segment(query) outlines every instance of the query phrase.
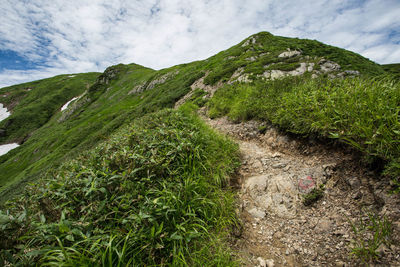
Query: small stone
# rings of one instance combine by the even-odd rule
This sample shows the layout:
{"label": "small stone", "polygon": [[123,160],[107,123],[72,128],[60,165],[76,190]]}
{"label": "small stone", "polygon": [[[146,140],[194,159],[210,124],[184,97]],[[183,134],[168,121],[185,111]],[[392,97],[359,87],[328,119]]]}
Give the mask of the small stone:
{"label": "small stone", "polygon": [[275,233],[274,236],[275,238],[280,239],[283,237],[283,233],[279,231]]}
{"label": "small stone", "polygon": [[266,261],[266,266],[269,267],[274,267],[274,260],[273,259],[269,259],[267,260]]}
{"label": "small stone", "polygon": [[352,197],[354,200],[361,199],[362,195],[363,194],[359,191],[355,192],[352,196]]}
{"label": "small stone", "polygon": [[345,234],[346,233],[342,230],[338,230],[334,232],[333,231],[333,235],[340,236],[344,236]]}
{"label": "small stone", "polygon": [[264,218],[266,214],[265,215],[265,211],[262,211],[256,208],[253,208],[248,211],[254,218],[258,218],[262,219]]}
{"label": "small stone", "polygon": [[359,188],[361,184],[360,180],[356,177],[350,177],[346,179],[347,184],[351,187],[352,190],[357,189]]}
{"label": "small stone", "polygon": [[321,219],[317,225],[317,231],[321,233],[326,232],[327,232],[332,228],[332,224],[331,224],[330,220],[325,219]]}
{"label": "small stone", "polygon": [[388,248],[383,244],[381,244],[376,251],[382,258],[388,250]]}
{"label": "small stone", "polygon": [[259,169],[263,168],[263,166],[261,162],[262,161],[256,160],[253,164],[253,168],[255,169]]}
{"label": "small stone", "polygon": [[286,167],[287,164],[283,163],[280,163],[272,165],[272,168],[278,169]]}
{"label": "small stone", "polygon": [[260,257],[258,257],[257,260],[259,264],[260,267],[266,267],[267,265],[266,261],[262,258]]}
{"label": "small stone", "polygon": [[284,168],[283,169],[285,172],[289,171],[290,167],[291,166],[287,166]]}
{"label": "small stone", "polygon": [[334,264],[338,267],[342,267],[347,265],[342,261],[338,261]]}

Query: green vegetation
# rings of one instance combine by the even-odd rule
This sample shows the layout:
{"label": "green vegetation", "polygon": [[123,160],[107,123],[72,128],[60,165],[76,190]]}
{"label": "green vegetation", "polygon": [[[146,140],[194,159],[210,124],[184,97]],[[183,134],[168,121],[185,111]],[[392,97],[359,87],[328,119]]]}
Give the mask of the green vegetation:
{"label": "green vegetation", "polygon": [[299,63],[277,63],[272,65],[265,69],[268,70],[272,70],[272,69],[276,70],[287,71],[291,71],[296,69],[301,66],[300,65]]}
{"label": "green vegetation", "polygon": [[[315,41],[278,37],[264,32],[253,36],[237,45],[206,60],[184,64],[157,71],[135,64],[110,66],[101,74],[96,73],[65,75],[0,89],[1,100],[12,112],[12,116],[0,123],[1,134],[0,143],[19,141],[21,146],[0,157],[0,202],[4,205],[0,215],[0,246],[3,263],[26,265],[35,264],[47,266],[115,266],[148,265],[230,266],[236,264],[226,244],[229,230],[235,223],[232,194],[226,189],[227,179],[238,164],[237,147],[225,138],[213,132],[192,113],[193,106],[209,105],[211,117],[227,115],[236,122],[254,118],[275,124],[288,131],[304,135],[313,134],[342,140],[354,146],[372,158],[379,157],[385,161],[387,174],[400,175],[399,120],[400,87],[398,82],[377,77],[385,73],[382,67],[354,53]],[[269,69],[289,71],[298,68],[301,62],[315,63],[315,70],[322,58],[337,62],[345,70],[353,70],[361,72],[361,78],[331,80],[324,78],[311,80],[309,72],[305,76],[265,82],[258,75]],[[218,90],[207,105],[206,91],[196,88],[188,102],[178,111],[170,110],[176,102],[189,92],[193,83],[207,74],[203,83],[210,85],[228,81],[239,68],[252,79],[254,83],[226,85]],[[277,56],[288,49],[301,51],[301,55],[287,58]],[[81,96],[64,111],[59,110],[66,102],[77,96]],[[316,201],[323,193],[317,191],[310,193],[310,201]],[[22,192],[22,196],[5,204],[5,200]],[[266,132],[266,125],[258,130]],[[33,183],[24,191],[29,181]]]}
{"label": "green vegetation", "polygon": [[309,206],[321,199],[323,198],[324,194],[324,190],[323,185],[319,188],[313,188],[311,192],[303,196],[303,203],[305,206]]}
{"label": "green vegetation", "polygon": [[398,117],[400,110],[400,83],[387,79],[367,79],[363,78],[343,79],[309,79],[294,77],[262,83],[258,82],[250,85],[238,84],[231,86],[226,86],[217,91],[209,103],[210,107],[210,117],[216,117],[226,115],[236,121],[247,120],[252,118],[271,122],[288,131],[302,135],[317,134],[323,137],[336,138],[347,142],[367,155],[371,160],[378,157],[387,162],[386,173],[396,177],[400,175],[400,122]]}
{"label": "green vegetation", "polygon": [[[273,35],[267,32],[261,32],[248,38],[232,48],[225,50],[210,58],[205,63],[204,70],[210,71],[209,75],[205,79],[205,83],[211,85],[215,84],[219,81],[228,81],[236,69],[243,67],[245,72],[254,75],[262,74],[266,69],[276,69],[286,71],[290,71],[299,67],[299,62],[306,62],[315,63],[315,70],[319,67],[318,63],[322,58],[336,62],[341,66],[341,70],[354,70],[358,71],[365,76],[373,76],[385,74],[384,69],[379,65],[353,52],[324,44],[315,40],[282,37]],[[280,58],[277,56],[288,49],[301,51],[301,55],[288,58]],[[250,40],[255,40],[246,45],[243,45]]]}
{"label": "green vegetation", "polygon": [[[196,62],[189,65],[183,65],[164,70],[158,72],[135,64],[113,66],[107,69],[82,96],[66,110],[62,112],[56,112],[48,122],[34,132],[30,133],[30,137],[19,147],[0,157],[0,187],[1,193],[0,202],[21,191],[27,182],[35,180],[48,170],[54,169],[64,161],[73,158],[96,145],[101,141],[108,140],[109,136],[122,125],[132,122],[136,118],[155,111],[174,106],[175,102],[190,91],[190,85],[202,75],[198,70],[199,66]],[[170,75],[169,79],[141,93],[129,94],[135,87],[142,85],[146,86],[166,74]],[[71,98],[66,98],[65,102],[58,103],[58,109]],[[40,82],[48,82],[44,80]]]}
{"label": "green vegetation", "polygon": [[378,254],[378,248],[382,245],[390,246],[391,242],[392,229],[392,225],[386,216],[380,217],[374,213],[368,212],[364,218],[360,217],[357,221],[353,223],[349,220],[351,224],[355,237],[353,241],[351,254],[360,259],[364,263],[370,262],[379,259],[381,255]]}
{"label": "green vegetation", "polygon": [[0,143],[15,141],[20,142],[27,138],[30,133],[44,125],[66,102],[84,92],[96,79],[99,73],[85,73],[87,74],[61,75],[51,78],[4,88],[0,89],[0,95],[3,95],[0,101],[12,110],[12,115],[8,118],[0,123],[0,128],[6,129],[6,134],[0,137]]}
{"label": "green vegetation", "polygon": [[316,40],[312,40],[274,36],[271,34],[266,32],[262,32],[253,36],[257,38],[257,44],[259,43],[262,45],[255,49],[266,49],[272,54],[279,54],[288,48],[292,50],[297,50],[302,51],[303,55],[318,58],[324,57],[326,59],[331,60],[337,63],[345,70],[358,70],[364,74],[375,75],[384,73],[381,66],[353,52],[347,50],[324,44]]}
{"label": "green vegetation", "polygon": [[226,238],[226,228],[235,223],[232,194],[222,189],[227,183],[228,176],[238,164],[238,146],[214,132],[187,109],[183,111],[165,110],[147,115],[128,126],[122,128],[108,140],[94,149],[67,163],[40,182],[29,188],[17,201],[8,203],[0,216],[1,258],[13,264],[29,264],[33,262],[48,266],[126,266],[149,265],[230,266],[235,264],[228,248],[220,242]]}
{"label": "green vegetation", "polygon": [[203,107],[207,102],[207,101],[208,100],[203,97],[207,95],[207,94],[208,93],[203,90],[198,88],[196,89],[195,89],[192,95],[188,100],[194,104],[199,107]]}
{"label": "green vegetation", "polygon": [[390,73],[395,76],[395,77],[400,79],[400,64],[385,64],[387,65],[382,65],[382,68],[389,73]]}
{"label": "green vegetation", "polygon": [[234,64],[233,63],[229,61],[223,64],[222,64],[216,68],[204,79],[204,83],[209,85],[213,85],[219,81],[225,82],[229,80],[229,79],[235,71],[236,69],[240,67],[240,65]]}

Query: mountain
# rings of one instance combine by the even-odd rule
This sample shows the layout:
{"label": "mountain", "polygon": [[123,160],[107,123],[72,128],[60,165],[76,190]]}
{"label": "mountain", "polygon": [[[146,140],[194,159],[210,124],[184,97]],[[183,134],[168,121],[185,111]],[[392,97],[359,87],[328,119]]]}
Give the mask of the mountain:
{"label": "mountain", "polygon": [[[16,142],[23,143],[21,147],[0,158],[0,184],[2,191],[16,183],[33,179],[42,171],[94,145],[99,141],[107,138],[111,132],[136,117],[167,107],[173,107],[175,102],[190,91],[190,85],[209,72],[203,83],[209,86],[230,80],[247,81],[254,79],[267,79],[287,75],[320,75],[351,75],[358,72],[364,75],[376,75],[384,73],[382,67],[354,53],[315,41],[280,37],[264,32],[252,36],[237,45],[206,60],[176,66],[158,71],[152,70],[135,64],[111,66],[96,79],[97,73],[57,76],[52,78],[0,89],[0,95],[3,95],[2,103],[11,110],[12,115],[0,123],[2,134],[0,141],[4,143]],[[80,96],[67,111],[60,111],[61,107],[69,100],[76,96]]]}
{"label": "mountain", "polygon": [[[384,81],[387,68],[354,53],[316,41],[275,36],[265,31],[251,36],[240,43],[205,60],[175,66],[157,71],[135,64],[110,66],[102,74],[94,73],[63,75],[0,89],[0,101],[12,114],[0,123],[0,140],[2,144],[16,142],[21,145],[0,157],[0,193],[2,202],[23,191],[27,183],[33,183],[32,195],[21,200],[26,206],[37,205],[31,209],[41,215],[37,218],[43,225],[48,221],[60,228],[60,238],[70,245],[81,237],[95,236],[100,223],[85,228],[78,217],[97,222],[104,220],[97,215],[108,216],[102,208],[111,213],[124,210],[124,219],[99,232],[112,239],[118,229],[126,234],[122,225],[132,227],[137,234],[129,234],[126,240],[137,246],[131,259],[149,264],[178,264],[179,260],[199,248],[194,245],[187,247],[182,244],[203,235],[200,227],[224,227],[233,223],[229,219],[218,225],[216,217],[229,218],[216,203],[222,193],[219,188],[238,165],[238,153],[233,144],[208,129],[192,111],[206,106],[212,118],[226,115],[237,122],[255,119],[274,124],[286,131],[305,136],[317,134],[322,138],[339,139],[357,148],[374,161],[378,158],[391,166],[388,171],[397,171],[398,144],[390,144],[382,153],[383,142],[379,134],[392,138],[398,134],[397,123],[388,134],[382,129],[370,133],[363,130],[346,131],[354,125],[369,125],[370,121],[351,121],[352,114],[338,117],[345,113],[347,100],[358,101],[361,95],[353,95],[348,92],[360,93],[371,87],[370,101],[386,101],[376,79]],[[190,205],[197,206],[191,202],[185,209],[186,215],[178,214],[175,208],[168,208],[170,199],[159,192],[173,194],[171,187],[179,188],[188,186],[187,182],[177,182],[193,175],[206,178],[197,183],[188,178],[202,193],[210,196],[220,213],[216,213],[198,198],[199,210],[191,211]],[[323,101],[339,103],[339,108],[332,107],[332,122],[323,111]],[[200,228],[185,227],[179,216],[199,221]],[[173,224],[156,220],[168,213],[181,224],[180,228]],[[92,204],[98,215],[86,211],[75,218],[73,207],[90,210]],[[42,251],[21,260],[42,256],[41,261],[53,256]],[[398,85],[388,88],[396,93],[391,108],[397,106]],[[61,195],[69,203],[62,207],[54,208]],[[188,199],[195,198],[197,188],[184,191]],[[7,239],[1,246],[6,250],[18,241]],[[111,180],[133,177],[131,182],[124,180],[120,187]],[[164,228],[168,228],[169,241],[161,242]],[[137,213],[133,214],[125,210],[124,205],[132,205]],[[9,231],[14,231],[8,218],[3,216]],[[147,245],[147,235],[154,237],[155,243]],[[120,201],[119,206],[108,206],[108,201]],[[90,257],[86,255],[81,263],[89,263]],[[142,222],[153,227],[140,229]],[[53,236],[49,238],[54,246],[58,242]],[[141,247],[144,252],[146,259],[139,257]],[[147,214],[140,207],[145,206],[150,210]],[[94,203],[78,202],[87,198]],[[167,183],[152,181],[158,177]],[[380,113],[378,120],[383,121],[384,113]],[[75,219],[64,219],[68,213]],[[118,239],[117,247],[126,241]],[[177,255],[170,255],[178,246]],[[40,239],[37,245],[48,242]],[[322,92],[329,92],[329,100]],[[208,222],[208,215],[216,221]],[[54,198],[41,197],[54,194]],[[357,110],[364,104],[358,102]],[[132,181],[142,188],[131,185]],[[354,98],[345,99],[346,94]],[[180,107],[179,111],[169,110]]]}
{"label": "mountain", "polygon": [[398,63],[396,64],[388,64],[382,65],[383,69],[388,72],[391,73],[397,77],[400,78],[400,64]]}

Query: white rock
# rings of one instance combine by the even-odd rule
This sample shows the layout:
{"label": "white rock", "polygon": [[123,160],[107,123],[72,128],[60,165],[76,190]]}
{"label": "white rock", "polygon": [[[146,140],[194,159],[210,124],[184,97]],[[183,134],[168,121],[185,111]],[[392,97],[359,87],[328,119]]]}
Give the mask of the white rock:
{"label": "white rock", "polygon": [[266,263],[267,267],[274,267],[274,260],[273,259],[269,259],[265,261],[267,262]]}
{"label": "white rock", "polygon": [[290,176],[285,174],[286,175],[261,175],[248,178],[245,182],[244,187],[255,202],[259,209],[263,209],[269,212],[275,213],[277,215],[283,217],[291,217],[296,214],[296,207],[295,203],[300,199],[295,186],[293,182],[291,181]]}
{"label": "white rock", "polygon": [[271,70],[270,75],[271,80],[277,79],[282,77],[286,76],[286,73],[284,71],[278,70]]}
{"label": "white rock", "polygon": [[253,217],[262,219],[264,218],[266,214],[265,211],[260,210],[256,208],[253,208],[248,211]]}
{"label": "white rock", "polygon": [[340,69],[340,65],[332,61],[330,61],[322,59],[322,60],[319,61],[320,67],[322,72],[326,73],[327,72],[336,71]]}
{"label": "white rock", "polygon": [[239,76],[237,80],[237,81],[245,83],[250,83],[251,81],[251,79],[250,79],[248,74],[244,74],[240,76]]}
{"label": "white rock", "polygon": [[291,57],[296,56],[301,54],[301,52],[296,50],[292,50],[288,49],[289,50],[281,53],[281,55],[280,53],[278,57],[280,58]]}
{"label": "white rock", "polygon": [[258,257],[257,260],[259,262],[259,266],[262,267],[266,267],[267,265],[266,261],[262,258],[260,257]]}
{"label": "white rock", "polygon": [[298,76],[304,74],[307,70],[307,63],[302,62],[301,64],[300,62],[300,67],[299,67],[296,69],[292,71],[290,71],[286,74],[293,76]]}

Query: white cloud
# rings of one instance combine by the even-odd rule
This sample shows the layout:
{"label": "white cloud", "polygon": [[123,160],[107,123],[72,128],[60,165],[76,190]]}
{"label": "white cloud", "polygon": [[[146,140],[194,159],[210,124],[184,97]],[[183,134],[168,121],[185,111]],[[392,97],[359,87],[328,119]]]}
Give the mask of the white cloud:
{"label": "white cloud", "polygon": [[34,70],[5,70],[0,73],[0,87],[13,84],[63,73],[72,73],[92,71],[102,71],[109,65],[120,63],[136,63],[157,69],[208,57],[237,43],[252,34],[262,31],[268,31],[277,35],[313,39],[352,50],[380,63],[400,62],[400,51],[399,36],[400,22],[397,18],[400,13],[400,3],[396,0],[370,0],[364,1],[326,0],[314,1],[250,0],[246,1],[232,0],[210,0],[206,1],[182,0],[137,0],[133,1],[113,0],[37,0],[33,1],[1,0],[0,19],[0,50],[13,50],[28,60],[35,62],[38,67]]}

